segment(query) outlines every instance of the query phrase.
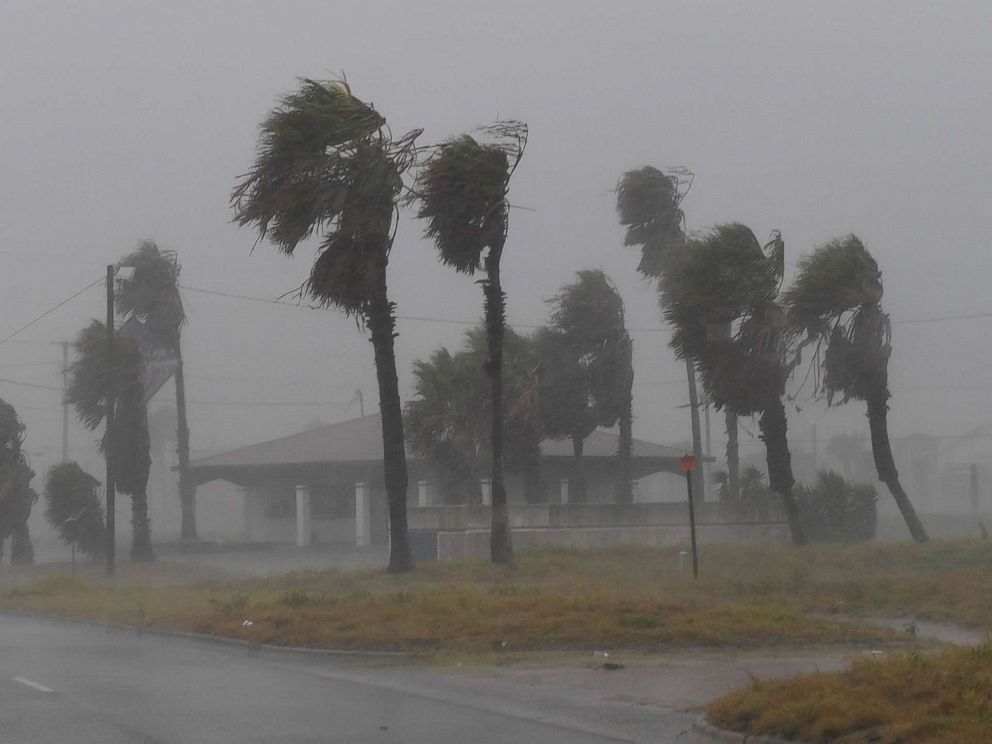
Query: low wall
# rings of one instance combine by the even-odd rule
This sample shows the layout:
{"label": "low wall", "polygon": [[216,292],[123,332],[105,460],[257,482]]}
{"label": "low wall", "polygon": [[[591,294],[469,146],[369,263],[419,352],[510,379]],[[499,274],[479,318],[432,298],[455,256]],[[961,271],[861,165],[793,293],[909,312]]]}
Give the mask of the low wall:
{"label": "low wall", "polygon": [[[587,549],[621,546],[689,547],[688,505],[676,503],[640,503],[631,504],[514,505],[509,509],[514,548],[517,552],[552,547]],[[419,533],[421,546],[436,546],[436,550],[422,550],[421,559],[447,560],[486,557],[489,553],[490,507],[478,505],[414,507],[408,509],[408,526]],[[716,502],[698,504],[696,511],[697,539],[698,543],[764,543],[787,542],[789,538],[788,528],[781,515],[776,513],[761,521],[741,517],[732,507]]]}

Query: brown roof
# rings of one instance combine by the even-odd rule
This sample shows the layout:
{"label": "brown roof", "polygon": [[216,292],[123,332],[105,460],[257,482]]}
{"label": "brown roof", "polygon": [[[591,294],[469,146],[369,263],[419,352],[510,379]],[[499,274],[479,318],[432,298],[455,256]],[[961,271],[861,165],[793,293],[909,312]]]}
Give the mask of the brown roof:
{"label": "brown roof", "polygon": [[[307,464],[381,461],[383,456],[380,415],[372,415],[337,423],[277,439],[248,446],[192,461],[191,468],[246,467]],[[584,455],[592,457],[608,457],[616,454],[619,437],[606,431],[596,430],[585,440]],[[633,439],[632,455],[636,458],[676,459],[683,454],[682,450],[641,440]],[[571,440],[544,440],[541,444],[542,455],[546,457],[572,457]]]}

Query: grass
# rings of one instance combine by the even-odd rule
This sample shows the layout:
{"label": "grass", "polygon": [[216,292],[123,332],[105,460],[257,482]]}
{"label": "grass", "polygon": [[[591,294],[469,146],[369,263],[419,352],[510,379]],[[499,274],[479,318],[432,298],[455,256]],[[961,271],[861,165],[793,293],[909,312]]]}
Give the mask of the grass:
{"label": "grass", "polygon": [[848,672],[806,675],[778,681],[756,681],[744,690],[723,697],[709,705],[708,716],[715,725],[749,734],[775,734],[808,742],[925,742],[933,744],[992,741],[992,644],[986,642],[974,648],[951,647],[934,654],[922,654],[918,651],[900,652],[883,659],[859,659]]}
{"label": "grass", "polygon": [[893,615],[950,620],[977,627],[992,628],[992,544],[978,540],[937,542],[922,546],[904,543],[851,546],[703,546],[698,581],[679,576],[677,550],[627,549],[593,552],[552,551],[522,555],[513,570],[478,562],[431,564],[408,576],[394,576],[379,570],[300,572],[268,578],[187,582],[193,569],[187,564],[124,565],[116,582],[107,583],[96,566],[85,567],[77,580],[51,574],[37,581],[30,570],[12,576],[17,581],[0,587],[0,608],[196,631],[289,645],[386,650],[478,652],[619,648],[648,651],[676,646],[747,647],[817,643],[881,643],[901,636],[864,623],[848,622],[850,616]]}

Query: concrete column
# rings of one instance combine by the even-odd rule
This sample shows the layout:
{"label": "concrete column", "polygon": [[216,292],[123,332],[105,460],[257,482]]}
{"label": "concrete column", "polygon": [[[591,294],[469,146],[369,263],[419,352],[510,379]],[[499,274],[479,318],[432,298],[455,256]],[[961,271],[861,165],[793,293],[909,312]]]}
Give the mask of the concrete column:
{"label": "concrete column", "polygon": [[244,539],[250,543],[253,539],[252,505],[251,500],[252,494],[250,488],[245,486],[237,486],[237,493],[242,505],[243,523],[243,531]]}
{"label": "concrete column", "polygon": [[480,479],[482,499],[483,505],[491,505],[492,499],[491,480],[487,478]]}
{"label": "concrete column", "polygon": [[356,533],[356,546],[361,547],[370,545],[371,541],[371,516],[369,486],[363,482],[357,482],[355,485],[355,511]]}
{"label": "concrete column", "polygon": [[559,483],[560,501],[561,505],[567,505],[569,502],[569,480],[566,478],[562,478]]}
{"label": "concrete column", "polygon": [[430,506],[429,502],[428,481],[424,480],[419,480],[417,484],[418,490],[418,506],[423,507]]}
{"label": "concrete column", "polygon": [[296,498],[296,543],[298,547],[305,547],[311,545],[311,494],[310,487],[306,485],[297,485],[295,490]]}

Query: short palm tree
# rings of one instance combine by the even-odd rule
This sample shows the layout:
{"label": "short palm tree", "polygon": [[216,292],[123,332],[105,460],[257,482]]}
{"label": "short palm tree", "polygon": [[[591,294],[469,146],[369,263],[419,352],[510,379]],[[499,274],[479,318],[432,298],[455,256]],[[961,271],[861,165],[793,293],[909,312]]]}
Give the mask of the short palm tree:
{"label": "short palm tree", "polygon": [[[617,186],[617,209],[621,224],[626,227],[625,246],[641,246],[641,258],[637,269],[644,277],[656,283],[663,300],[668,296],[667,284],[671,266],[685,250],[685,219],[681,203],[691,184],[691,174],[683,170],[676,170],[670,175],[650,166],[625,172]],[[697,461],[703,458],[695,359],[685,357],[693,448]],[[697,494],[703,495],[702,468],[695,470],[694,483]],[[732,459],[728,456],[732,484],[736,480],[736,458]],[[734,418],[734,441],[736,441],[736,418]]]}
{"label": "short palm tree", "polygon": [[840,395],[843,402],[853,399],[866,401],[872,448],[878,479],[885,483],[896,502],[914,540],[925,543],[928,536],[909,498],[902,487],[894,461],[887,429],[888,402],[891,396],[888,384],[888,361],[891,354],[891,330],[888,316],[881,309],[883,290],[880,272],[875,259],[856,236],[849,235],[819,247],[801,261],[797,275],[785,298],[789,311],[790,328],[800,339],[801,347],[814,346],[814,363],[823,367],[822,387],[829,401]]}
{"label": "short palm tree", "polygon": [[152,240],[143,240],[136,249],[119,262],[119,267],[132,267],[134,271],[130,278],[119,282],[115,298],[118,312],[127,316],[133,316],[146,323],[159,339],[163,340],[176,359],[177,364],[174,375],[177,420],[176,439],[179,473],[179,492],[181,508],[181,538],[197,539],[195,498],[196,487],[189,473],[190,439],[186,403],[184,369],[181,345],[181,331],[187,320],[178,284],[181,268],[175,251],[161,250]]}
{"label": "short palm tree", "polygon": [[[140,350],[134,341],[118,333],[113,344],[114,363],[113,385],[115,394],[113,427],[101,437],[100,447],[108,456],[116,489],[130,496],[132,511],[132,544],[130,556],[133,561],[149,561],[154,559],[147,499],[147,485],[151,463],[149,433],[142,375],[143,361]],[[73,345],[76,357],[69,367],[65,401],[75,406],[80,421],[90,430],[96,430],[104,420],[108,385],[106,326],[94,319],[79,335]]]}
{"label": "short palm tree", "polygon": [[401,406],[395,360],[395,313],[387,291],[387,267],[395,233],[397,205],[403,186],[403,174],[413,161],[416,130],[394,141],[384,119],[372,106],[356,98],[345,81],[324,82],[305,79],[262,121],[257,158],[251,170],[241,178],[230,197],[237,224],[253,226],[279,250],[291,256],[299,244],[316,233],[320,239],[317,257],[304,290],[317,301],[340,309],[362,320],[369,329],[374,350],[381,410],[385,486],[389,508],[390,530],[390,572],[404,572],[414,569],[407,528],[406,499],[408,481]]}
{"label": "short palm tree", "polygon": [[34,475],[22,447],[25,429],[13,406],[0,399],[0,557],[3,543],[9,536],[11,540],[11,564],[29,564],[33,562],[34,554],[29,532],[28,523],[33,505],[37,500],[37,495],[29,485]]}
{"label": "short palm tree", "polygon": [[570,494],[578,502],[584,501],[585,485],[582,462],[584,440],[598,426],[610,427],[619,423],[618,472],[616,495],[618,502],[629,502],[633,499],[630,461],[632,441],[632,344],[626,329],[624,303],[615,286],[606,274],[599,270],[581,270],[574,283],[564,286],[552,300],[551,327],[538,334],[538,344],[542,352],[542,397],[548,397],[543,407],[547,434],[557,438],[571,437],[574,455]]}
{"label": "short palm tree", "polygon": [[418,216],[426,221],[425,235],[434,242],[442,263],[470,276],[483,269],[484,314],[490,355],[485,366],[491,385],[492,508],[491,559],[494,563],[512,564],[513,555],[503,468],[504,449],[502,360],[505,331],[505,298],[501,282],[500,263],[507,236],[509,204],[507,198],[510,178],[522,158],[526,146],[527,126],[519,122],[504,122],[486,128],[482,133],[493,142],[484,143],[466,134],[441,144],[425,164],[419,175],[415,197],[419,207]]}
{"label": "short palm tree", "polygon": [[679,356],[697,360],[706,391],[717,408],[729,408],[739,415],[759,415],[759,425],[766,448],[770,486],[782,499],[794,543],[803,544],[805,540],[793,491],[794,480],[787,437],[787,419],[782,399],[787,376],[785,311],[776,301],[780,279],[776,259],[777,243],[772,246],[772,257],[767,257],[752,231],[742,224],[721,224],[702,237],[691,240],[683,256],[672,265],[663,305],[667,320],[676,328],[671,345]]}

